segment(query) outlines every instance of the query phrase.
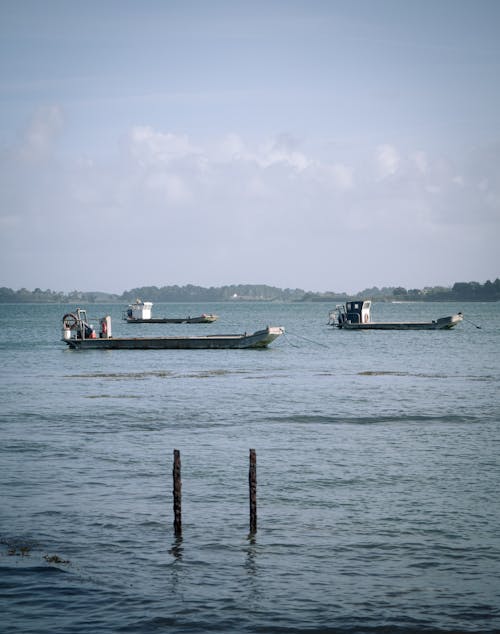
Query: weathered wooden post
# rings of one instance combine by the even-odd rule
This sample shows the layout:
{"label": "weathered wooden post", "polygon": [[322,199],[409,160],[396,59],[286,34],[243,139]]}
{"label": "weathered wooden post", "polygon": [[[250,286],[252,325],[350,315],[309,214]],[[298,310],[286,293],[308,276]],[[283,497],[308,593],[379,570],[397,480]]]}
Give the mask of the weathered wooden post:
{"label": "weathered wooden post", "polygon": [[257,485],[256,453],[255,449],[250,449],[249,460],[249,490],[250,512],[250,533],[253,534],[257,531],[257,495],[256,493]]}
{"label": "weathered wooden post", "polygon": [[180,451],[174,448],[173,456],[174,454],[173,467],[173,500],[174,522],[174,532],[176,537],[180,537],[182,533],[181,491],[182,482],[181,481],[181,468]]}

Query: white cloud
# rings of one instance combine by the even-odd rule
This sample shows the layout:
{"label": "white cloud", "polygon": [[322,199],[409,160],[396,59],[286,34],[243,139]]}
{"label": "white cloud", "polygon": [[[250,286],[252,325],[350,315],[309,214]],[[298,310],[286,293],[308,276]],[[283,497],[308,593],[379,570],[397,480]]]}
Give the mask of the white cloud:
{"label": "white cloud", "polygon": [[411,157],[412,160],[418,171],[422,174],[427,173],[428,169],[428,163],[426,153],[421,151],[416,151]]}
{"label": "white cloud", "polygon": [[241,161],[254,164],[264,169],[274,166],[287,166],[298,172],[302,171],[311,166],[312,162],[305,154],[297,149],[299,142],[286,135],[279,135],[274,138],[266,140],[255,146],[246,143],[239,135],[231,134],[224,138],[216,147],[215,155],[218,161],[228,163]]}
{"label": "white cloud", "polygon": [[[283,135],[266,140],[247,140],[236,133],[209,141],[138,125],[129,134],[130,154],[118,154],[105,162],[92,156],[84,161],[79,157],[62,162],[56,153],[40,170],[40,163],[12,161],[4,154],[0,174],[0,218],[3,261],[17,267],[20,282],[4,280],[11,287],[43,285],[38,279],[30,284],[31,261],[43,261],[49,286],[69,289],[88,257],[114,260],[120,264],[109,270],[116,290],[145,283],[184,283],[217,284],[246,279],[319,289],[333,286],[324,260],[336,248],[340,256],[349,257],[347,245],[358,244],[372,254],[378,276],[390,274],[391,267],[383,256],[397,246],[407,259],[407,271],[420,270],[430,284],[442,258],[443,247],[457,251],[470,241],[489,243],[498,227],[500,180],[493,153],[467,156],[467,161],[454,157],[456,165],[423,149],[401,151],[390,144],[346,153],[339,148],[326,158]],[[58,128],[57,110],[37,119],[26,135],[34,157],[52,151]],[[70,259],[67,284],[53,279],[53,271],[60,273],[61,249],[68,248],[67,235],[72,235],[75,263]],[[349,272],[342,284],[367,286],[373,281],[371,269]],[[123,254],[137,249],[145,249],[149,255],[143,269],[123,263]],[[488,251],[491,262],[498,259],[493,248],[482,248],[478,256]],[[98,277],[84,281],[89,286],[99,288]],[[407,285],[419,286],[409,278]],[[299,244],[303,257],[297,258]],[[379,178],[374,180],[374,164]]]}
{"label": "white cloud", "polygon": [[354,185],[353,170],[342,164],[336,163],[327,168],[327,171],[331,174],[331,178],[333,183],[335,187],[341,190],[348,190],[353,188]]}
{"label": "white cloud", "polygon": [[58,137],[63,127],[63,116],[61,108],[56,105],[52,105],[38,109],[23,134],[18,149],[18,155],[22,160],[33,161],[41,160],[49,156],[53,149],[54,144]]}
{"label": "white cloud", "polygon": [[247,152],[243,141],[239,135],[235,134],[228,134],[216,147],[215,157],[222,162],[229,162],[247,157]]}
{"label": "white cloud", "polygon": [[400,165],[400,157],[398,152],[394,146],[386,144],[378,146],[376,153],[376,157],[377,169],[379,178],[384,179],[397,173]]}
{"label": "white cloud", "polygon": [[159,132],[148,126],[136,126],[131,131],[130,137],[132,154],[141,162],[146,165],[159,163],[167,165],[178,160],[188,158],[198,158],[201,152],[199,148],[191,144],[187,136]]}
{"label": "white cloud", "polygon": [[293,141],[282,136],[274,140],[265,144],[256,159],[257,163],[263,167],[269,167],[276,164],[280,164],[287,165],[297,171],[302,171],[309,167],[311,163],[303,153],[295,149]]}
{"label": "white cloud", "polygon": [[158,194],[161,200],[170,204],[176,204],[183,205],[192,201],[193,196],[185,180],[176,174],[155,172],[148,176],[145,182],[146,187],[154,194]]}

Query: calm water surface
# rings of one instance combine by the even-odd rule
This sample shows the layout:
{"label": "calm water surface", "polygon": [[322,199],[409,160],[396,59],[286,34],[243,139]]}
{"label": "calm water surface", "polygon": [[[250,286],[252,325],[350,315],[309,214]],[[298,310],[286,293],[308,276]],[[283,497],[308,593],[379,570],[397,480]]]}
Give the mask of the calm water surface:
{"label": "calm water surface", "polygon": [[[95,318],[111,313],[114,334],[162,334],[253,331],[268,324],[285,326],[287,334],[266,350],[148,351],[71,351],[60,340],[60,317],[75,306],[0,305],[1,404],[0,419],[0,606],[4,631],[33,633],[160,632],[491,632],[500,630],[500,517],[498,494],[500,483],[500,304],[374,304],[374,319],[432,319],[462,310],[468,320],[449,332],[345,332],[326,327],[328,304],[235,303],[199,305],[154,305],[155,315],[220,314],[219,322],[207,325],[128,325],[120,320],[123,305],[86,307]],[[183,537],[175,540],[172,523],[172,449],[181,450],[183,489]],[[256,448],[258,466],[258,532],[248,536],[248,448]]]}

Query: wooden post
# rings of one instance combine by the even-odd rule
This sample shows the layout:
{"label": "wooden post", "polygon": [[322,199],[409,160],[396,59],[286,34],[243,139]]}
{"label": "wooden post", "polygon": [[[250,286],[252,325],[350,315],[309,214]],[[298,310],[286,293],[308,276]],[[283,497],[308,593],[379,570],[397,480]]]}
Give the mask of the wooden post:
{"label": "wooden post", "polygon": [[180,451],[174,448],[173,456],[174,454],[173,469],[173,500],[174,522],[174,532],[176,537],[180,537],[182,533],[181,504],[181,488],[182,484],[181,477],[181,468]]}
{"label": "wooden post", "polygon": [[255,449],[250,449],[249,460],[249,490],[250,512],[250,533],[252,534],[257,531],[257,494],[256,496],[257,482],[256,453]]}

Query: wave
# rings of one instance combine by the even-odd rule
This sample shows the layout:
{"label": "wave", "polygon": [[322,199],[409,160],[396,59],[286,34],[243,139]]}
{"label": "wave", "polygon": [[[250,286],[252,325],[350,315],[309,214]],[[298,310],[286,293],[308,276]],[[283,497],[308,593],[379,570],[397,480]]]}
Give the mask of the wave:
{"label": "wave", "polygon": [[409,414],[401,414],[377,416],[362,416],[298,414],[271,417],[266,420],[271,422],[295,424],[336,425],[376,425],[420,423],[424,423],[447,424],[451,423],[462,424],[469,424],[483,422],[483,419],[473,416],[454,414],[444,416],[438,415],[422,415],[407,413]]}

